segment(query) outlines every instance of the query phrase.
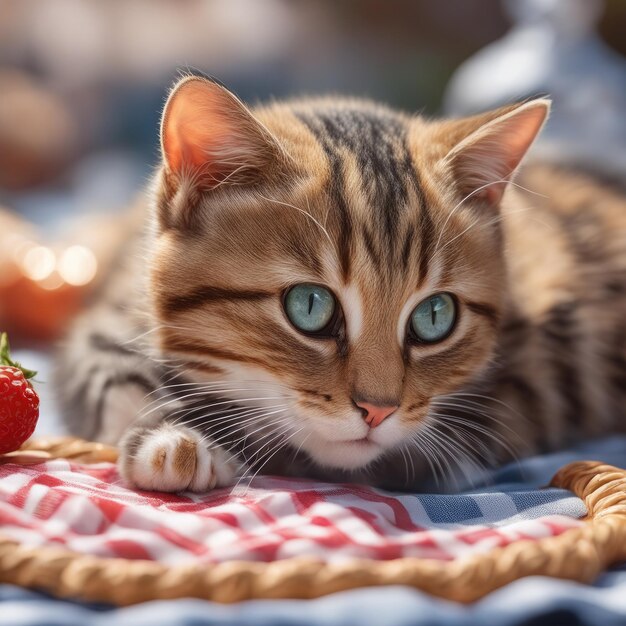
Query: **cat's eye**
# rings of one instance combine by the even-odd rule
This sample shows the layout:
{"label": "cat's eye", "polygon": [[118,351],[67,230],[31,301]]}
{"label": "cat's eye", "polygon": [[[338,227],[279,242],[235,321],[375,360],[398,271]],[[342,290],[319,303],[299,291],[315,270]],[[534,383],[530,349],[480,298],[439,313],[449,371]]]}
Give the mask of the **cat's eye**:
{"label": "cat's eye", "polygon": [[333,323],[337,316],[337,304],[334,296],[331,291],[320,285],[306,283],[293,286],[284,296],[283,304],[286,315],[292,324],[300,331],[311,334],[328,335],[333,334]]}
{"label": "cat's eye", "polygon": [[450,294],[440,293],[431,296],[423,301],[416,307],[411,315],[409,326],[409,332],[413,339],[421,342],[430,343],[441,341],[450,334],[454,326],[457,314],[455,300]]}

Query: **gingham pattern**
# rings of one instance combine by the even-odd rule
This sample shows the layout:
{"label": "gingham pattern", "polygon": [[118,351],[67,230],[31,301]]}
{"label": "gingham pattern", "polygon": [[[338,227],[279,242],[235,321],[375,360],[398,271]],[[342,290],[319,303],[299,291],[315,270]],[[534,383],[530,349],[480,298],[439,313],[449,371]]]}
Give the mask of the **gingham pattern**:
{"label": "gingham pattern", "polygon": [[125,487],[113,464],[83,465],[58,460],[27,467],[8,463],[0,465],[0,532],[29,546],[62,545],[74,551],[102,556],[149,559],[172,565],[192,560],[219,562],[230,560],[268,561],[306,555],[334,561],[357,557],[388,559],[409,556],[449,560],[523,539],[535,539],[558,534],[581,523],[578,519],[587,513],[582,502],[568,492],[557,490],[499,493],[479,493],[449,496],[392,494],[368,487],[258,476],[252,483],[199,496],[192,494],[172,495],[133,491]]}

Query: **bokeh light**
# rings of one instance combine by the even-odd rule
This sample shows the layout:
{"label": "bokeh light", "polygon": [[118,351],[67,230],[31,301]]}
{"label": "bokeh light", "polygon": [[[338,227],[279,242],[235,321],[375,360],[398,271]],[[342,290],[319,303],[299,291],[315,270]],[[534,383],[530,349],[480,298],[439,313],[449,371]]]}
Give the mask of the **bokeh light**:
{"label": "bokeh light", "polygon": [[96,275],[98,266],[96,258],[91,250],[83,246],[77,245],[67,248],[61,255],[57,268],[62,279],[67,283],[74,286],[80,286],[85,285],[92,281]]}
{"label": "bokeh light", "polygon": [[35,281],[42,281],[49,277],[55,269],[56,263],[56,257],[53,251],[49,248],[42,246],[36,246],[29,249],[24,256],[22,260],[22,271],[27,277]]}

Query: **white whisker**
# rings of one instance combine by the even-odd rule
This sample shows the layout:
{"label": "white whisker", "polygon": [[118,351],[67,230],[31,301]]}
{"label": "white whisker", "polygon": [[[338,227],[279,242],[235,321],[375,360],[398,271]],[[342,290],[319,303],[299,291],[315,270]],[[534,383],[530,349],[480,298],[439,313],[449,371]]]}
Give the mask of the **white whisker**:
{"label": "white whisker", "polygon": [[[302,426],[301,428],[288,436],[283,442],[279,444],[269,456],[266,456],[259,467],[249,480],[246,490],[247,490],[258,474],[277,453],[288,444],[291,439],[304,429]],[[287,433],[283,432],[281,436],[282,437]]]}
{"label": "white whisker", "polygon": [[268,198],[261,194],[257,194],[262,198],[267,201],[271,202],[292,208],[298,211],[303,214],[320,228],[332,246],[333,242],[328,232],[324,226],[315,218],[308,212],[292,204],[274,199]]}

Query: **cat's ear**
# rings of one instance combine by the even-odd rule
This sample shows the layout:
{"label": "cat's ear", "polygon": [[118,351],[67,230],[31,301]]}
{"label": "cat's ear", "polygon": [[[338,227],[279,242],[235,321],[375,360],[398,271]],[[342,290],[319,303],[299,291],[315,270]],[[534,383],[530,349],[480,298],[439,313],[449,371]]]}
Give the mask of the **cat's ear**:
{"label": "cat's ear", "polygon": [[483,115],[452,122],[454,126],[448,129],[450,137],[458,140],[445,157],[444,162],[451,168],[455,180],[464,198],[470,194],[494,206],[498,205],[508,184],[526,153],[539,133],[547,118],[550,108],[550,101],[546,99],[537,99],[525,103],[502,108]]}
{"label": "cat's ear", "polygon": [[204,190],[208,190],[225,183],[253,183],[266,174],[281,151],[277,143],[266,128],[258,122],[242,102],[227,89],[205,78],[192,76],[183,79],[175,85],[166,103],[161,122],[161,146],[166,171],[179,182],[185,181]]}

